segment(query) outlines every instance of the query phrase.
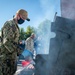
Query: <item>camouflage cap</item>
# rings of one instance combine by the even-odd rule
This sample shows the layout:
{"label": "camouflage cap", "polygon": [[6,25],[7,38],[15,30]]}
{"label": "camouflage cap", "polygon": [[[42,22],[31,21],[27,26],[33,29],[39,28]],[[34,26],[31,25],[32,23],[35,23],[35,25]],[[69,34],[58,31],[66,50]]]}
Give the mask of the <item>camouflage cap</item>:
{"label": "camouflage cap", "polygon": [[21,9],[17,11],[17,15],[18,14],[22,15],[23,18],[26,18],[27,21],[31,21],[30,20],[28,17],[28,12],[26,10],[22,9]]}

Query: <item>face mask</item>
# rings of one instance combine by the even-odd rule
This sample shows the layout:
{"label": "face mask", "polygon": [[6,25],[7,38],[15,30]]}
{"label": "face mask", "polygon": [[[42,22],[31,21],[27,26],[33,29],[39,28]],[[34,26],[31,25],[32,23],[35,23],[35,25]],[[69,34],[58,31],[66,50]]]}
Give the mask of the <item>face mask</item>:
{"label": "face mask", "polygon": [[24,23],[24,20],[20,18],[18,21],[18,24],[20,24]]}

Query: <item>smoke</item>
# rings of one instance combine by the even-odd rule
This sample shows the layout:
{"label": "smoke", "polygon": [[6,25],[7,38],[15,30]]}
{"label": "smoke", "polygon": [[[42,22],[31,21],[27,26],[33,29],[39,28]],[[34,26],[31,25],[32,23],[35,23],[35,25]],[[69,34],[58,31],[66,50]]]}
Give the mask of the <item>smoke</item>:
{"label": "smoke", "polygon": [[[35,22],[36,25],[39,24],[39,23],[44,22],[43,24],[43,28],[41,30],[44,30],[41,32],[41,34],[39,33],[38,34],[40,36],[41,35],[40,39],[42,40],[40,42],[42,44],[42,47],[41,50],[40,49],[38,49],[38,54],[49,54],[50,39],[52,38],[55,37],[55,33],[51,32],[51,21],[53,21],[55,13],[57,11],[56,6],[58,4],[58,8],[59,8],[59,4],[58,3],[59,3],[59,0],[58,1],[55,1],[55,0],[39,0],[40,1],[40,5],[43,11],[44,16],[39,16]],[[46,22],[45,20],[47,19],[50,20],[50,22],[49,21]],[[44,21],[45,21],[45,22]]]}
{"label": "smoke", "polygon": [[[47,19],[51,21],[53,21],[56,10],[57,11],[55,7],[57,7],[55,5],[57,4],[55,0],[53,0],[53,3],[52,0],[39,0],[41,9],[43,13],[42,12],[40,16],[38,16],[33,25],[36,27],[37,26],[42,22]],[[59,8],[59,7],[58,6],[58,8]],[[40,12],[40,11],[39,10],[39,12]]]}
{"label": "smoke", "polygon": [[[55,7],[54,4],[51,2],[51,0],[40,0],[40,4],[44,12],[44,14],[45,15],[44,18],[46,18],[52,20],[54,16],[53,15],[54,15],[55,9],[54,9]],[[52,3],[52,4],[51,3]]]}
{"label": "smoke", "polygon": [[51,21],[50,20],[46,20],[40,24],[40,29],[38,29],[38,34],[37,32],[38,38],[37,36],[38,43],[37,54],[49,54],[49,49],[50,43],[50,39],[55,37],[55,33],[51,32]]}
{"label": "smoke", "polygon": [[[43,29],[41,26],[41,30],[43,30],[39,33],[38,34],[38,35],[40,39],[40,44],[38,44],[42,47],[40,49],[39,47],[37,51],[39,51],[36,53],[41,54],[49,54],[49,53],[50,39],[54,37],[55,37],[55,33],[51,32],[51,21],[53,21],[55,12],[55,5],[53,5],[57,3],[54,1],[52,3],[52,0],[40,0],[40,5],[44,13],[44,15],[45,16],[41,17],[42,16],[38,17],[38,19],[36,23],[40,22],[43,26]],[[47,19],[48,19],[48,20],[47,21]],[[44,23],[41,23],[42,22]],[[40,35],[41,35],[41,36],[40,37]]]}
{"label": "smoke", "polygon": [[[75,0],[61,0],[61,16],[66,18],[73,19],[75,20]],[[67,14],[66,15],[66,13],[67,13]]]}

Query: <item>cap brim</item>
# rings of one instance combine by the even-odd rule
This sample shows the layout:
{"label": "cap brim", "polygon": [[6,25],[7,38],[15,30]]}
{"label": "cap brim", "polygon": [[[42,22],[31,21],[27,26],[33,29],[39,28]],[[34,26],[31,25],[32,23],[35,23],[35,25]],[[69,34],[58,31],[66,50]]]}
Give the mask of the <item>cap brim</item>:
{"label": "cap brim", "polygon": [[30,19],[28,18],[25,20],[30,21]]}

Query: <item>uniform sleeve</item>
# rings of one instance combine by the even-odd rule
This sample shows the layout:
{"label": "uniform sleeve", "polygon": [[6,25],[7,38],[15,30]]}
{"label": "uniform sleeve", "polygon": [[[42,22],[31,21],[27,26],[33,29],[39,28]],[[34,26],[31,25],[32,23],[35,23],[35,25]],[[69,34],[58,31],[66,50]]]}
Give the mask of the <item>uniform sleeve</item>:
{"label": "uniform sleeve", "polygon": [[2,30],[2,35],[3,43],[4,47],[8,50],[9,53],[15,52],[13,51],[17,49],[16,48],[14,44],[11,42],[14,41],[14,37],[15,33],[14,35],[14,30],[12,26],[11,26],[9,22],[6,22],[3,27]]}
{"label": "uniform sleeve", "polygon": [[[20,49],[19,47],[15,41],[14,42],[15,38],[18,38],[14,36],[16,36],[16,30],[17,30],[15,26],[15,25],[10,24],[12,23],[6,22],[4,25],[2,32],[3,32],[3,42],[5,39],[5,42],[3,44],[7,50],[11,53],[16,51],[18,55],[22,53],[21,47]],[[17,45],[14,44],[15,42],[16,44]]]}
{"label": "uniform sleeve", "polygon": [[29,45],[30,47],[29,42],[30,42],[28,37],[25,42],[25,48],[28,49],[29,49]]}

